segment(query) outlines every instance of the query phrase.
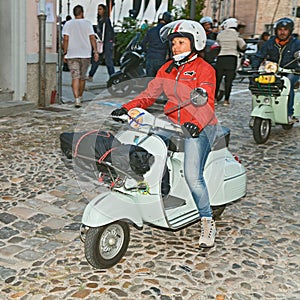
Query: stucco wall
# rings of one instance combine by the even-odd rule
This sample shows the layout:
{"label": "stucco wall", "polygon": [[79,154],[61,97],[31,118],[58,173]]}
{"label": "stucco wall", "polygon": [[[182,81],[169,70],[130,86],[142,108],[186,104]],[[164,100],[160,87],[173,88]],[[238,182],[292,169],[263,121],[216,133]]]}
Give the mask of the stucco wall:
{"label": "stucco wall", "polygon": [[[38,63],[31,63],[27,65],[27,76],[28,88],[27,99],[35,103],[36,106],[39,106],[39,97],[38,99],[39,93],[38,94],[39,88],[39,67]],[[46,68],[46,82],[45,101],[46,106],[49,106],[51,97],[52,91],[56,90],[56,77],[54,76],[56,73],[56,63],[47,63]]]}
{"label": "stucco wall", "polygon": [[[282,17],[289,17],[295,20],[295,32],[300,33],[300,19],[292,16],[292,9],[293,5],[300,6],[300,0],[251,0],[253,1],[245,0],[224,0],[221,2],[219,0],[215,0],[216,3],[221,3],[222,5],[222,9],[218,9],[216,15],[220,22],[223,17],[232,17],[235,12],[235,17],[245,25],[246,25],[243,32],[245,37],[249,37],[253,35],[257,38],[265,29],[265,24],[273,24],[278,19]],[[206,6],[202,13],[204,15],[212,16],[212,0],[206,0],[205,4]],[[225,16],[221,14],[225,12]],[[234,2],[235,4],[235,10],[234,7]]]}

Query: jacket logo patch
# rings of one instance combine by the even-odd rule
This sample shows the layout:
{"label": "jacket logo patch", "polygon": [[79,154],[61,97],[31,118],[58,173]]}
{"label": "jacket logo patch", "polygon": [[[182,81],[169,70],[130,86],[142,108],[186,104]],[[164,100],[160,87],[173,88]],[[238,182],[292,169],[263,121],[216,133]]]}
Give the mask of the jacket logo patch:
{"label": "jacket logo patch", "polygon": [[186,71],[185,73],[184,71],[184,75],[192,76],[196,74],[196,72],[194,71]]}

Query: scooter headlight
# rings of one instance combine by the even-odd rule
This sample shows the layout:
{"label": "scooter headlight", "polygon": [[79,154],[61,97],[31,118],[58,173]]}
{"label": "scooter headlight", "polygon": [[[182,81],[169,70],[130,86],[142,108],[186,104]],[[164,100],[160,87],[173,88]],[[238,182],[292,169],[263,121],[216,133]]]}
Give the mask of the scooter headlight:
{"label": "scooter headlight", "polygon": [[263,100],[263,103],[266,104],[270,104],[271,103],[271,99],[267,97],[266,96]]}
{"label": "scooter headlight", "polygon": [[134,128],[139,128],[142,124],[143,126],[143,117],[144,113],[139,111],[138,109],[133,109],[129,110],[128,114],[130,118],[129,122],[130,126]]}

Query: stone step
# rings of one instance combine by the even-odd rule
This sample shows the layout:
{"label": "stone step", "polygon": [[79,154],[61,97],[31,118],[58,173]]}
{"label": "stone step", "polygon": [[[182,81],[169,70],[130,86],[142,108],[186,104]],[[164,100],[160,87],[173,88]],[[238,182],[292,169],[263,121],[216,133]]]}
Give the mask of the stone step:
{"label": "stone step", "polygon": [[1,89],[0,87],[0,102],[5,102],[12,101],[13,99],[13,97],[14,91],[7,89]]}
{"label": "stone step", "polygon": [[11,101],[3,102],[5,101],[0,101],[0,117],[1,117],[18,114],[23,112],[31,110],[35,108],[35,104],[33,102],[25,101]]}

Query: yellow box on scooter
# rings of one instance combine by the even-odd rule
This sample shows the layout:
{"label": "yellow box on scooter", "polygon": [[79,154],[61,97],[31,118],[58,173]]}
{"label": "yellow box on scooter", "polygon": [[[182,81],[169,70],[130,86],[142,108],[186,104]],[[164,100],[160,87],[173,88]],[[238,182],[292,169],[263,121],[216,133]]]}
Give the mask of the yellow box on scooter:
{"label": "yellow box on scooter", "polygon": [[275,75],[261,75],[254,79],[255,81],[255,82],[261,83],[259,84],[270,84],[275,82],[276,80],[276,79]]}

